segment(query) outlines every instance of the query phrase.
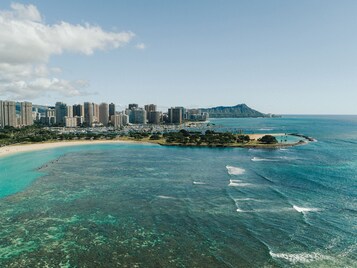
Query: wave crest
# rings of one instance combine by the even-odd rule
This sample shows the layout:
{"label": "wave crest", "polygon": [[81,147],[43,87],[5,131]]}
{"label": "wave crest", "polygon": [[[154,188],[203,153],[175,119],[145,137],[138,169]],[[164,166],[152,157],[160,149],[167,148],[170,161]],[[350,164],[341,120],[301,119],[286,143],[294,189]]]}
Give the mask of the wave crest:
{"label": "wave crest", "polygon": [[228,166],[227,164],[226,168],[228,172],[229,175],[241,175],[245,173],[245,169],[240,168],[231,166]]}
{"label": "wave crest", "polygon": [[294,205],[293,205],[293,207],[296,211],[301,213],[312,212],[316,212],[322,210],[318,208],[301,207]]}

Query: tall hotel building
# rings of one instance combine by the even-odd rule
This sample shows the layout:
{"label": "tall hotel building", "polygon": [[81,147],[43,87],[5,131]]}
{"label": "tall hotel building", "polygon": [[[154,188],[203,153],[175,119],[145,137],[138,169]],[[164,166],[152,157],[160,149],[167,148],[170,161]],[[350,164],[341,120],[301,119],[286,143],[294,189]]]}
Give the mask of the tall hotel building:
{"label": "tall hotel building", "polygon": [[67,108],[66,116],[69,117],[74,117],[73,114],[73,106],[68,105]]}
{"label": "tall hotel building", "polygon": [[115,115],[115,104],[114,103],[110,103],[109,106],[109,117],[111,118],[112,115]]}
{"label": "tall hotel building", "polygon": [[101,103],[99,106],[99,122],[103,124],[105,126],[107,126],[109,122],[109,107],[107,103]]}
{"label": "tall hotel building", "polygon": [[55,109],[51,108],[48,108],[46,111],[45,116],[43,120],[43,122],[47,125],[54,125],[56,122],[56,114]]}
{"label": "tall hotel building", "polygon": [[21,126],[26,126],[33,125],[32,107],[32,103],[28,102],[21,102]]}
{"label": "tall hotel building", "polygon": [[157,106],[153,104],[148,104],[150,105],[145,105],[144,107],[147,113],[149,112],[153,112],[157,110]]}
{"label": "tall hotel building", "polygon": [[123,126],[128,124],[128,115],[120,113],[111,116],[111,122],[113,125],[115,129],[117,129]]}
{"label": "tall hotel building", "polygon": [[94,122],[93,117],[93,104],[89,102],[85,102],[84,105],[84,121],[88,126],[92,126],[93,122]]}
{"label": "tall hotel building", "polygon": [[146,112],[147,118],[147,122],[150,124],[160,124],[161,120],[162,114],[161,112],[157,111],[157,106],[153,104],[149,104],[144,106]]}
{"label": "tall hotel building", "polygon": [[99,122],[99,105],[94,103],[92,103],[93,107],[93,121],[95,122]]}
{"label": "tall hotel building", "polygon": [[74,118],[76,116],[83,116],[84,118],[84,106],[80,104],[76,104],[78,105],[73,105],[73,114]]}
{"label": "tall hotel building", "polygon": [[56,123],[62,125],[66,124],[65,123],[65,121],[64,117],[67,116],[67,105],[65,103],[61,102],[56,102],[55,106],[56,118]]}
{"label": "tall hotel building", "polygon": [[138,109],[132,109],[130,112],[129,118],[129,122],[135,124],[146,124],[147,120],[146,118],[147,118],[146,112],[145,110],[141,108],[136,108]]}
{"label": "tall hotel building", "polygon": [[169,122],[169,123],[174,124],[182,124],[183,114],[183,108],[181,107],[177,107],[173,108],[169,108],[168,112]]}
{"label": "tall hotel building", "polygon": [[0,101],[0,127],[2,128],[6,126],[10,126],[15,127],[17,126],[16,111],[16,103],[13,101]]}

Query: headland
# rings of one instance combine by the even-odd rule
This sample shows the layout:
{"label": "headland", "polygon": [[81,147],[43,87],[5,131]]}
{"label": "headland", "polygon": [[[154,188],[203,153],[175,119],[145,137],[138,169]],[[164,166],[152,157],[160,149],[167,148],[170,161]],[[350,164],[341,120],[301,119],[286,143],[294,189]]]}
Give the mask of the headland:
{"label": "headland", "polygon": [[281,142],[265,143],[260,140],[265,136],[282,137],[289,136],[283,133],[267,134],[251,134],[243,135],[228,133],[222,133],[210,132],[203,134],[193,133],[186,131],[180,131],[158,135],[141,135],[137,133],[132,135],[117,137],[113,139],[87,140],[65,140],[61,141],[55,140],[48,140],[44,142],[30,142],[7,145],[7,146],[0,147],[0,158],[14,154],[62,147],[75,146],[80,146],[100,144],[134,143],[146,143],[157,144],[163,146],[199,147],[220,148],[232,148],[236,147],[243,148],[265,148],[269,149],[293,146],[305,144],[309,142],[308,138],[300,137],[303,139],[293,142]]}

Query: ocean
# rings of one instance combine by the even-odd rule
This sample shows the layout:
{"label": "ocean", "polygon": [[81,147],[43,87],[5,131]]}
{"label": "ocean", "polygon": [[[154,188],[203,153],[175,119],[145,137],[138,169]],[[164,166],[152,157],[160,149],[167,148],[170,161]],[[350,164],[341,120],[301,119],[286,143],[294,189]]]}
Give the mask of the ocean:
{"label": "ocean", "polygon": [[222,130],[243,130],[247,133],[302,133],[318,140],[305,145],[279,149],[214,148],[198,148],[166,147],[150,144],[107,144],[59,148],[13,155],[0,159],[0,267],[357,267],[357,116],[284,116],[280,118],[234,119],[211,119],[214,128]]}

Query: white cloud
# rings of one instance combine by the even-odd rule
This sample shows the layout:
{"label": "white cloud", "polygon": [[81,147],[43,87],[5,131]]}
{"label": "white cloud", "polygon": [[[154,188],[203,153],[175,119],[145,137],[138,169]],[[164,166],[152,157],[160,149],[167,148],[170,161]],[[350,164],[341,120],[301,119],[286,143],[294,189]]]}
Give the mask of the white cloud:
{"label": "white cloud", "polygon": [[135,47],[140,50],[145,50],[146,49],[146,45],[144,43],[140,43],[135,46]]}
{"label": "white cloud", "polygon": [[0,95],[7,95],[17,100],[32,99],[38,97],[40,92],[43,95],[49,95],[52,93],[56,93],[66,97],[78,96],[84,94],[81,90],[87,86],[87,82],[82,80],[73,81],[69,81],[61,79],[53,78],[37,78],[28,82],[20,80],[1,84],[5,87],[0,87]]}
{"label": "white cloud", "polygon": [[49,68],[47,65],[49,60],[52,55],[59,55],[66,52],[73,53],[78,53],[86,55],[91,55],[97,50],[103,50],[122,47],[131,41],[134,36],[133,32],[110,32],[104,31],[101,27],[88,24],[81,25],[79,24],[74,25],[64,21],[51,25],[45,24],[39,11],[34,5],[25,5],[17,3],[13,3],[10,10],[0,11],[0,94],[8,96],[26,96],[34,98],[40,95],[44,92],[49,93],[52,91],[67,95],[76,95],[80,94],[80,88],[77,83],[49,77],[54,74],[58,74],[62,71],[56,67]]}

